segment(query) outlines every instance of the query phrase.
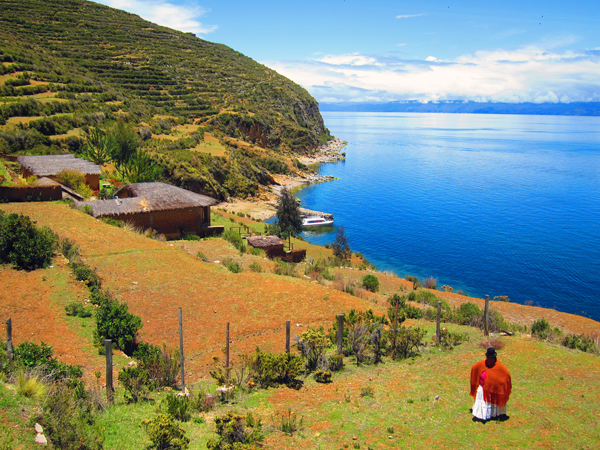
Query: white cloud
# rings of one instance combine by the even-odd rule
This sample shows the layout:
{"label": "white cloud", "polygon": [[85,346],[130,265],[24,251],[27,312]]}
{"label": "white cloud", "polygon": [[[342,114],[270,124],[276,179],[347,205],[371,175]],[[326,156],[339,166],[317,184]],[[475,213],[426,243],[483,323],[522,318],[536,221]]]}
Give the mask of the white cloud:
{"label": "white cloud", "polygon": [[449,60],[440,60],[430,56],[425,60],[404,60],[394,56],[363,55],[358,53],[347,55],[328,55],[309,61],[287,61],[265,62],[265,64],[307,88],[320,101],[387,101],[412,99],[423,101],[450,100],[498,101],[505,102],[551,102],[600,101],[600,49],[556,52],[533,46],[510,50],[481,51]]}
{"label": "white cloud", "polygon": [[399,15],[395,17],[398,19],[409,18],[422,16],[425,14],[412,14],[410,15]]}
{"label": "white cloud", "polygon": [[212,25],[206,25],[198,20],[208,11],[204,9],[196,6],[192,7],[177,5],[168,1],[162,0],[95,0],[96,2],[104,4],[111,7],[124,10],[131,13],[136,14],[147,20],[160,25],[186,32],[191,32],[197,34],[207,34],[216,30],[218,26]]}

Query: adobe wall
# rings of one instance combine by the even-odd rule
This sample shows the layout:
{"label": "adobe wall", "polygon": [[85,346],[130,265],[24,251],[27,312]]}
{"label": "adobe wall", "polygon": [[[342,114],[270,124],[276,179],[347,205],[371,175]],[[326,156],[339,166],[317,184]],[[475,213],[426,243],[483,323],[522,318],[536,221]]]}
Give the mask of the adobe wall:
{"label": "adobe wall", "polygon": [[44,186],[0,186],[0,202],[26,202],[49,201],[62,200],[62,189],[60,185],[46,185]]}

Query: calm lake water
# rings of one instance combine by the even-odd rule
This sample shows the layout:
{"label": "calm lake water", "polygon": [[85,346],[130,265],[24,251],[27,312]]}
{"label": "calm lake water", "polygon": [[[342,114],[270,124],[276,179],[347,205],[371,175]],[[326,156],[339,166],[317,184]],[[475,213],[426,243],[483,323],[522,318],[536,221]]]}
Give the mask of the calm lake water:
{"label": "calm lake water", "polygon": [[[336,227],[343,226],[353,251],[362,253],[381,270],[391,270],[401,277],[411,274],[422,279],[431,276],[438,278],[438,287],[445,284],[476,297],[507,295],[513,302],[527,303],[600,319],[600,118],[589,117],[443,114],[325,112],[322,117],[333,135],[348,141],[346,162],[322,165],[319,172],[337,177],[336,181],[310,186],[297,193],[304,207],[334,214]],[[325,233],[304,232],[307,241],[323,245],[334,240],[336,229]]]}

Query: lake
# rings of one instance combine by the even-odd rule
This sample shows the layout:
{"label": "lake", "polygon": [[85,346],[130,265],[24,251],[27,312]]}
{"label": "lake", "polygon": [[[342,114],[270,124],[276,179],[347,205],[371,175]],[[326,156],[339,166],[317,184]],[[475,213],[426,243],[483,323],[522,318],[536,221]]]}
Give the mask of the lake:
{"label": "lake", "polygon": [[[303,207],[334,214],[336,227],[343,226],[353,251],[361,253],[381,271],[391,270],[399,276],[415,275],[422,279],[432,276],[438,279],[438,286],[449,285],[475,297],[506,295],[514,302],[531,304],[600,319],[600,117],[448,114],[324,112],[323,117],[332,134],[348,142],[346,162],[321,165],[320,173],[335,176],[338,180],[307,187],[297,193]],[[323,245],[334,240],[336,229],[323,233],[310,231],[303,234],[309,242]]]}

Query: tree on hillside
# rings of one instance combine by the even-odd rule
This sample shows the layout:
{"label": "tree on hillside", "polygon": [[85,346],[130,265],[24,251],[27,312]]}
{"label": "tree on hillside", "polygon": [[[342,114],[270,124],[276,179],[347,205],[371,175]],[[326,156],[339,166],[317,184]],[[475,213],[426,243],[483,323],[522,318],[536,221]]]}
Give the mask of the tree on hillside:
{"label": "tree on hillside", "polygon": [[342,260],[350,260],[352,253],[352,251],[347,238],[345,235],[344,228],[342,225],[338,230],[334,241],[331,245],[335,257],[339,258]]}
{"label": "tree on hillside", "polygon": [[302,221],[299,210],[299,202],[292,194],[289,189],[284,187],[281,192],[277,209],[277,220],[276,222],[280,229],[280,237],[288,239],[290,248],[291,248],[291,237],[294,237],[301,233],[302,229]]}
{"label": "tree on hillside", "polygon": [[103,165],[111,160],[112,155],[116,152],[116,142],[113,135],[105,133],[100,128],[95,127],[90,130],[90,132],[85,140],[83,151],[85,158],[98,165]]}

